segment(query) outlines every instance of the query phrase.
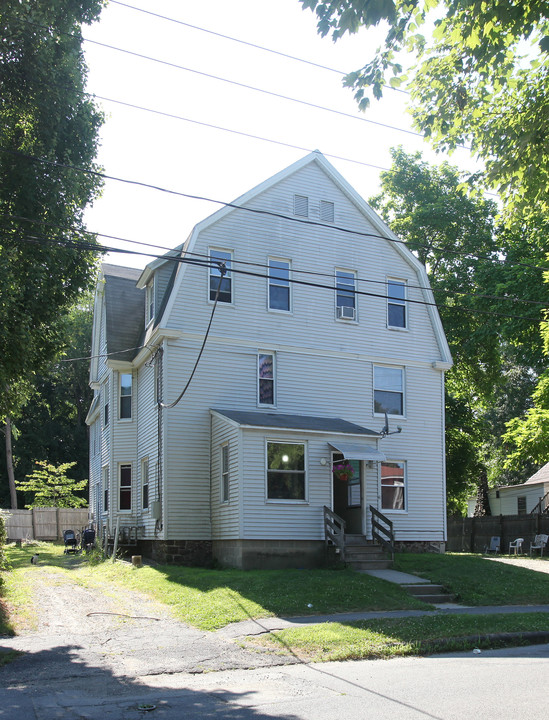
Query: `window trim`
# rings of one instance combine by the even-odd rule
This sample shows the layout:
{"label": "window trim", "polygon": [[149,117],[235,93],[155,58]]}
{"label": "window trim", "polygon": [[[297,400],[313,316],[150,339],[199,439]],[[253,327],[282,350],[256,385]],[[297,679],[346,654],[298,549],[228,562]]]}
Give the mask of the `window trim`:
{"label": "window trim", "polygon": [[[217,303],[226,306],[230,306],[234,305],[235,298],[234,293],[234,285],[231,271],[234,259],[234,252],[232,249],[216,246],[210,246],[208,249],[208,256],[209,260],[220,260],[226,262],[227,266],[227,271],[223,280],[230,280],[230,301],[221,300],[221,292]],[[207,297],[209,303],[215,303],[215,294],[219,281],[220,274],[215,274],[216,268],[211,265],[208,270],[208,286]],[[217,252],[229,255],[229,258],[217,258],[211,254]],[[217,281],[214,293],[214,297],[212,297],[212,278],[215,277]]]}
{"label": "window trim", "polygon": [[[337,266],[334,271],[335,307],[335,316],[336,320],[346,322],[358,322],[357,286],[357,274],[356,270],[345,269]],[[339,287],[338,274],[343,274],[353,276],[353,290],[346,290]],[[354,305],[350,306],[339,302],[340,292],[342,293],[341,297],[348,297],[348,295],[344,295],[343,293],[353,293],[352,300]],[[352,307],[354,312],[352,317],[345,317],[338,309],[343,307]],[[346,285],[350,288],[350,283],[341,283],[341,285]]]}
{"label": "window trim", "polygon": [[[391,277],[386,277],[386,293],[387,297],[386,310],[386,325],[388,329],[400,331],[408,331],[408,314],[407,289],[408,291],[407,281],[399,278]],[[389,305],[393,305],[404,308],[404,326],[395,325],[391,325],[389,321]],[[391,298],[389,292],[389,283],[397,284],[403,287],[404,291],[404,299]]]}
{"label": "window trim", "polygon": [[[133,506],[133,468],[131,462],[120,462],[118,465],[118,511],[121,513],[131,513],[133,509],[132,504]],[[129,485],[124,485],[125,490],[124,491],[125,495],[129,494],[129,508],[121,508],[122,502],[122,470],[124,469],[129,468],[130,475],[129,478]]]}
{"label": "window trim", "polygon": [[[268,271],[267,284],[267,307],[270,312],[281,313],[292,313],[292,299],[291,262],[289,259],[275,256],[269,256],[267,260]],[[287,288],[288,292],[288,308],[286,309],[271,307],[271,287],[280,287]],[[284,263],[287,265],[288,279],[283,281],[272,276],[271,267],[271,262]],[[283,284],[285,281],[287,285]]]}
{"label": "window trim", "polygon": [[[150,502],[149,489],[150,485],[149,476],[150,472],[149,459],[148,455],[141,460],[141,511],[150,511]],[[146,494],[147,498],[147,502],[145,505],[145,488],[147,488]]]}
{"label": "window trim", "polygon": [[230,451],[229,442],[225,442],[220,447],[220,500],[221,504],[230,504]]}
{"label": "window trim", "polygon": [[397,370],[401,371],[402,385],[402,390],[398,391],[402,396],[402,414],[394,414],[387,411],[387,416],[395,418],[406,418],[407,407],[406,396],[406,370],[405,366],[392,365],[379,363],[375,363],[372,367],[372,384],[373,416],[384,417],[386,411],[376,411],[375,404],[376,400],[375,395],[377,389],[383,392],[393,392],[396,394],[397,391],[386,390],[376,387],[376,368],[385,368]]}
{"label": "window trim", "polygon": [[[277,402],[276,363],[276,354],[271,351],[265,351],[259,350],[257,354],[256,373],[257,371],[257,407],[267,407],[271,408],[276,407]],[[270,356],[272,359],[272,378],[261,378],[260,373],[260,360],[262,356]],[[261,402],[261,380],[272,380],[272,394],[273,402],[271,403]]]}
{"label": "window trim", "polygon": [[[297,505],[305,505],[309,504],[308,487],[308,449],[307,442],[273,438],[265,438],[265,504],[272,504]],[[274,498],[269,497],[269,472],[277,472],[279,471],[269,469],[269,454],[268,452],[270,444],[283,445],[298,445],[303,447],[303,459],[304,471],[289,471],[303,474],[303,498],[296,499]]]}
{"label": "window trim", "polygon": [[[401,459],[389,459],[388,457],[386,461],[381,461],[379,466],[380,468],[379,472],[380,502],[380,508],[383,513],[401,514],[399,515],[408,514],[408,470],[406,461]],[[383,482],[382,469],[383,465],[388,463],[400,463],[403,467],[403,496],[404,508],[400,509],[396,508],[387,508],[383,506]],[[396,487],[394,486],[386,486],[389,487]]]}
{"label": "window trim", "polygon": [[[123,422],[131,422],[133,418],[133,372],[124,372],[120,371],[118,374],[118,398],[119,402],[118,413],[118,419]],[[122,394],[122,376],[130,376],[130,394]],[[122,414],[123,398],[125,399],[129,398],[129,416],[123,418]]]}

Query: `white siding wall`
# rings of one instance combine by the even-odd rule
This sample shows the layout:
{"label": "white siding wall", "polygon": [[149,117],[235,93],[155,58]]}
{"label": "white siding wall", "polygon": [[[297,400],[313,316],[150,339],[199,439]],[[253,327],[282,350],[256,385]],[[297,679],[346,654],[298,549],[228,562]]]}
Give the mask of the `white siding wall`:
{"label": "white siding wall", "polygon": [[[145,526],[145,537],[152,537],[155,529],[155,521],[151,515],[151,503],[159,499],[157,471],[158,453],[158,418],[154,395],[154,369],[152,365],[145,364],[139,368],[135,375],[137,382],[137,451],[136,458],[138,466],[137,470],[136,495],[136,507],[140,525]],[[142,461],[148,457],[149,469],[149,509],[143,509],[142,504],[143,481],[142,472]]]}
{"label": "white siding wall", "polygon": [[[211,496],[212,518],[212,539],[237,539],[241,537],[242,478],[242,449],[240,445],[240,434],[238,428],[214,416],[211,420],[212,424],[212,443]],[[221,484],[222,478],[221,455],[221,448],[226,443],[229,448],[229,502],[221,503],[222,491]]]}

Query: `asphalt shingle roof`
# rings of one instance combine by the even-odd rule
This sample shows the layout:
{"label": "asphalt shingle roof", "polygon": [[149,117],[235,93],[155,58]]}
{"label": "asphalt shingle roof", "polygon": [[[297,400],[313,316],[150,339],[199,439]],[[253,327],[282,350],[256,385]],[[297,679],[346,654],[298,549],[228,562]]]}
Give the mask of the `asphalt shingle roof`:
{"label": "asphalt shingle roof", "polygon": [[342,419],[325,417],[311,416],[266,412],[217,409],[212,410],[242,425],[257,427],[265,427],[292,430],[305,430],[332,433],[341,433],[377,437],[379,433]]}
{"label": "asphalt shingle roof", "polygon": [[111,359],[131,361],[136,356],[144,325],[145,311],[145,291],[136,288],[136,283],[142,271],[137,269],[104,264],[102,268],[105,280],[106,333],[107,343],[107,351]]}

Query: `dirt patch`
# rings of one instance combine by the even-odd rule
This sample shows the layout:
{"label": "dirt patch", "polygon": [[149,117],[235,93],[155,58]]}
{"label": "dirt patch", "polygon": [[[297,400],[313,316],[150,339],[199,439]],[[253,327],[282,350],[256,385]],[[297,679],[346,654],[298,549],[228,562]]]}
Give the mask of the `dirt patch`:
{"label": "dirt patch", "polygon": [[492,557],[486,557],[486,559],[512,565],[523,568],[549,574],[549,559],[522,557],[514,557],[494,556]]}

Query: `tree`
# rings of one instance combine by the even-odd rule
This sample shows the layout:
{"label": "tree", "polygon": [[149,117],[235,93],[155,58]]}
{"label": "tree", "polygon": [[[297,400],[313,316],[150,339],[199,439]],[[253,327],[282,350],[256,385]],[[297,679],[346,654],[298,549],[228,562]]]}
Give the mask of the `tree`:
{"label": "tree", "polygon": [[83,92],[86,72],[81,45],[80,25],[96,19],[101,9],[101,0],[4,0],[0,8],[0,305],[2,312],[0,331],[0,418],[17,415],[25,401],[20,389],[46,367],[57,354],[62,343],[62,318],[82,291],[91,284],[95,261],[94,253],[69,245],[75,237],[94,243],[93,238],[84,233],[83,210],[98,194],[101,183],[96,175],[76,171],[74,166],[93,170],[102,116]]}
{"label": "tree", "polygon": [[[499,481],[505,448],[500,437],[508,421],[529,408],[529,398],[543,363],[543,348],[537,329],[542,318],[542,304],[545,298],[541,270],[537,267],[544,255],[544,244],[540,242],[538,230],[518,234],[497,224],[495,204],[477,195],[468,196],[461,187],[461,174],[448,163],[432,166],[423,161],[419,153],[409,154],[398,148],[392,151],[393,161],[391,170],[381,174],[382,192],[369,201],[426,266],[454,361],[446,380],[446,441],[448,510],[457,513],[481,477],[488,472],[490,481]],[[520,479],[520,470],[531,469],[525,458],[517,467],[513,479]]]}
{"label": "tree", "polygon": [[16,481],[17,488],[25,492],[35,493],[33,501],[24,507],[30,508],[37,507],[51,507],[74,508],[86,505],[86,500],[75,495],[74,491],[83,490],[88,480],[77,482],[66,475],[67,471],[77,463],[73,462],[65,463],[55,466],[44,461],[36,461],[38,468],[28,475],[24,481]]}
{"label": "tree", "polygon": [[[520,210],[528,215],[533,208],[546,215],[549,208],[549,166],[547,112],[549,99],[549,6],[546,0],[508,0],[504,2],[490,2],[486,0],[323,0],[300,0],[304,7],[317,11],[319,33],[336,41],[346,33],[355,33],[362,27],[371,27],[384,22],[388,28],[384,44],[364,67],[346,76],[344,83],[355,90],[355,97],[363,110],[369,103],[368,90],[376,98],[381,97],[386,82],[396,86],[407,81],[411,96],[411,111],[417,126],[438,150],[452,150],[461,144],[470,145],[473,152],[485,162],[487,183],[500,191],[508,210]],[[406,76],[398,59],[404,52],[417,63]]]}

